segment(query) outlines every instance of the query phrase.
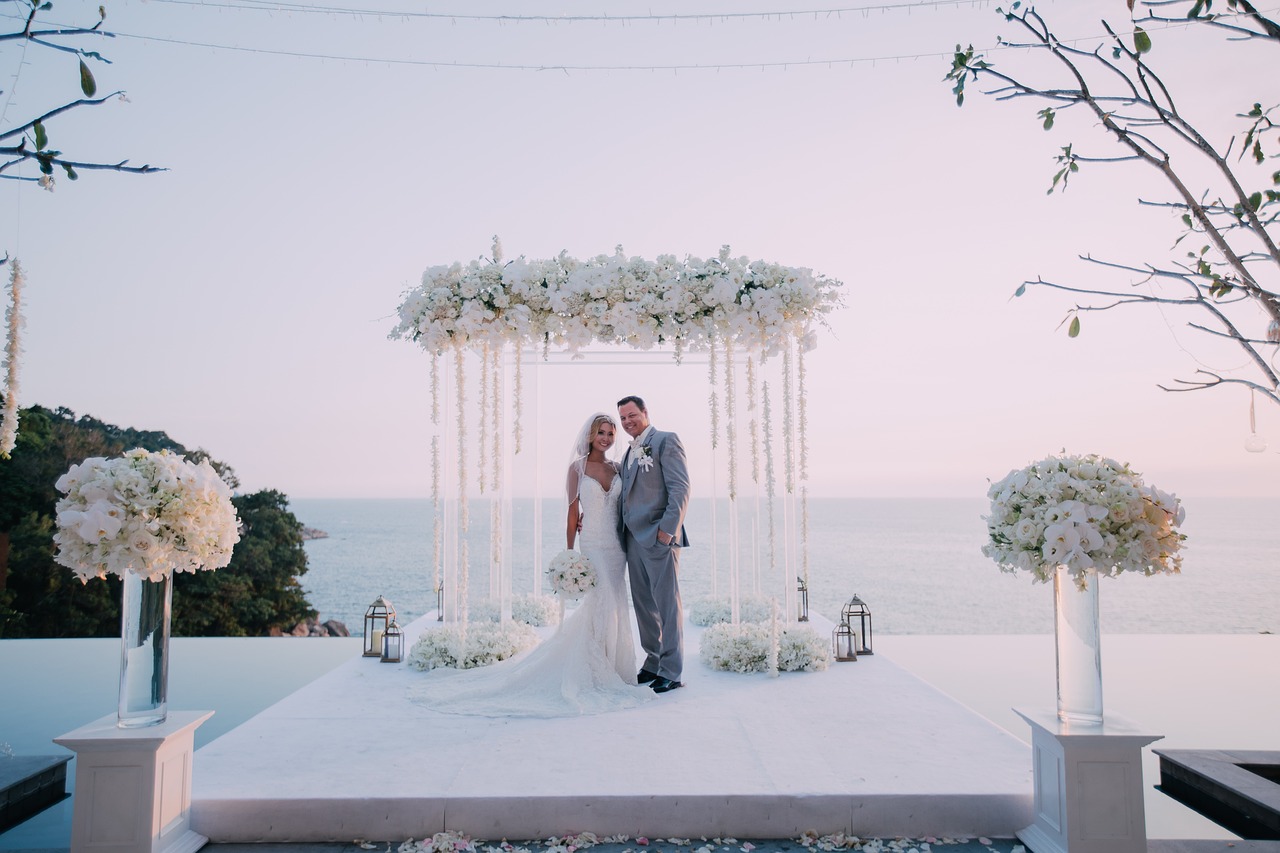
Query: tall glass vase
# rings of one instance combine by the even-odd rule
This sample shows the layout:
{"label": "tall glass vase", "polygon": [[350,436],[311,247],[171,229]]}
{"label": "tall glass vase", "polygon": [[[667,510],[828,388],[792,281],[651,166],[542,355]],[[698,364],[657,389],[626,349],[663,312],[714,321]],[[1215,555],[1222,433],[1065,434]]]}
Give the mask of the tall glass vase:
{"label": "tall glass vase", "polygon": [[1080,590],[1068,568],[1059,566],[1054,575],[1055,631],[1057,679],[1057,710],[1059,719],[1065,722],[1099,724],[1103,719],[1102,677],[1101,673],[1098,574],[1090,569],[1086,574],[1087,588]]}
{"label": "tall glass vase", "polygon": [[156,725],[165,721],[167,714],[167,676],[173,573],[166,573],[160,581],[148,580],[131,571],[124,571],[120,629],[122,634],[118,718],[118,727],[129,728]]}

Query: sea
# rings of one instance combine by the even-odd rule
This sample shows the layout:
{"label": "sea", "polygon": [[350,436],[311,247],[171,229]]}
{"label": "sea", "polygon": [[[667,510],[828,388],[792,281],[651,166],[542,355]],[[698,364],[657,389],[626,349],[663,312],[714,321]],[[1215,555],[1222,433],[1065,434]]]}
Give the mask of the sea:
{"label": "sea", "polygon": [[[720,499],[713,518],[711,499],[692,500],[686,526],[692,544],[681,555],[680,582],[685,608],[706,597],[728,601],[734,575],[741,595],[772,599],[799,612],[798,578],[807,575],[808,608],[836,622],[844,604],[857,594],[870,612],[873,632],[888,634],[1032,634],[1053,632],[1051,585],[1032,582],[1030,574],[1006,574],[980,552],[986,535],[987,500],[963,498],[818,498],[808,500],[808,548],[801,548],[797,534],[804,517],[798,506],[776,510],[770,539],[768,514],[741,500],[733,520],[726,499]],[[1280,632],[1280,498],[1218,498],[1186,499],[1184,562],[1180,575],[1125,575],[1100,581],[1102,632],[1128,634],[1210,634]],[[290,506],[300,521],[329,535],[305,542],[309,568],[300,581],[322,620],[336,619],[360,635],[366,610],[379,595],[391,602],[402,625],[436,609],[431,502],[425,499],[294,499]],[[546,564],[564,545],[563,501],[546,499],[536,538],[532,498],[512,501],[508,510],[513,592],[533,593]],[[490,597],[489,501],[472,500],[468,586],[472,606]],[[736,554],[729,549],[731,519],[738,530]]]}

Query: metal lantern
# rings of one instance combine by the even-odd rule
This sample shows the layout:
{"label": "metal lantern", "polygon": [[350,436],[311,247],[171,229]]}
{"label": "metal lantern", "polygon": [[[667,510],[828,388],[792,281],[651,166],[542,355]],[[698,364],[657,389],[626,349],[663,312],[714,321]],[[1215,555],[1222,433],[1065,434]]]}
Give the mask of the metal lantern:
{"label": "metal lantern", "polygon": [[842,623],[849,626],[856,643],[856,652],[860,655],[872,655],[872,622],[871,613],[867,605],[856,593],[842,608],[841,617]]}
{"label": "metal lantern", "polygon": [[401,661],[403,652],[403,634],[397,622],[393,619],[387,626],[382,638],[381,662],[397,663]]}
{"label": "metal lantern", "polygon": [[842,622],[834,629],[832,634],[833,656],[836,661],[857,661],[856,641],[851,628],[847,622]]}
{"label": "metal lantern", "polygon": [[382,657],[382,639],[388,627],[395,619],[395,609],[383,596],[379,596],[367,609],[364,619],[364,646],[363,657]]}
{"label": "metal lantern", "polygon": [[797,588],[799,605],[798,621],[803,622],[809,621],[808,589],[806,580],[802,577],[797,577],[798,584]]}

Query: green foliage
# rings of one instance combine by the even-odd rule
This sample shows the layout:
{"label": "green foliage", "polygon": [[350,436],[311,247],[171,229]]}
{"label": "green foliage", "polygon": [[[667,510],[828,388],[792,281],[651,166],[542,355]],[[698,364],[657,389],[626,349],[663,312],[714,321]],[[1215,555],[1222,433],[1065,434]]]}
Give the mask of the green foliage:
{"label": "green foliage", "polygon": [[79,62],[80,82],[82,92],[87,97],[93,97],[97,91],[97,87],[96,82],[90,70],[81,58]]}
{"label": "green foliage", "polygon": [[1148,53],[1152,47],[1152,43],[1150,35],[1139,26],[1135,26],[1134,37],[1134,48],[1136,53],[1141,54]]}
{"label": "green foliage", "polygon": [[176,575],[173,606],[173,634],[192,636],[259,636],[269,634],[273,628],[287,631],[300,621],[317,616],[306,600],[298,578],[307,571],[301,523],[288,509],[288,498],[278,491],[266,490],[238,497],[233,500],[242,524],[241,540],[236,546],[229,567],[215,572],[180,573]]}
{"label": "green foliage", "polygon": [[957,43],[953,57],[953,65],[943,79],[955,82],[952,91],[956,98],[957,106],[963,106],[966,80],[977,78],[979,72],[990,67],[979,54],[975,56],[973,45],[963,48]]}
{"label": "green foliage", "polygon": [[1078,158],[1073,152],[1072,145],[1069,144],[1061,149],[1062,153],[1056,156],[1055,160],[1061,167],[1055,174],[1047,194],[1052,194],[1060,184],[1064,193],[1067,187],[1070,176],[1079,171]]}
{"label": "green foliage", "polygon": [[[72,465],[92,456],[114,457],[136,446],[152,451],[167,449],[194,459],[209,458],[205,450],[189,451],[163,432],[123,428],[61,408],[53,410],[36,405],[21,411],[21,427],[11,459],[0,462],[0,637],[107,637],[119,635],[120,582],[117,578],[95,579],[83,585],[70,570],[55,563],[52,537],[58,493],[53,483]],[[229,566],[219,571],[177,575],[175,583],[173,635],[266,635],[273,628],[287,628],[314,614],[296,578],[307,571],[299,521],[287,510],[287,497],[274,490],[234,498],[244,529]],[[230,468],[210,458],[215,469],[235,488],[239,484]]]}

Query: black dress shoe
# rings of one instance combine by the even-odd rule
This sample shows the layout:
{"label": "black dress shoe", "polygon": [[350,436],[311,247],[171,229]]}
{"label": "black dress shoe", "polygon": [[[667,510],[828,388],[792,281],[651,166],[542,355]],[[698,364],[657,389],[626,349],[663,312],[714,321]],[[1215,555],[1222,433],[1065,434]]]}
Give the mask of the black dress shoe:
{"label": "black dress shoe", "polygon": [[642,685],[659,680],[659,676],[642,668],[637,675],[637,684]]}
{"label": "black dress shoe", "polygon": [[683,687],[682,682],[676,681],[662,677],[656,677],[651,686],[655,693],[661,694],[679,688]]}

